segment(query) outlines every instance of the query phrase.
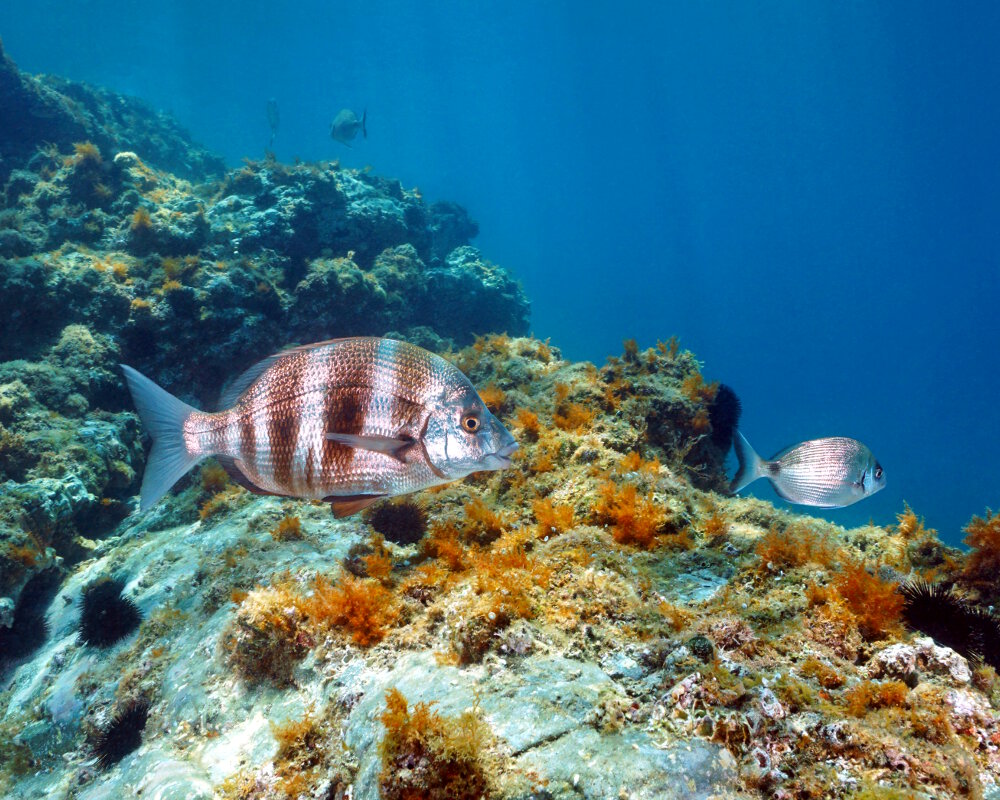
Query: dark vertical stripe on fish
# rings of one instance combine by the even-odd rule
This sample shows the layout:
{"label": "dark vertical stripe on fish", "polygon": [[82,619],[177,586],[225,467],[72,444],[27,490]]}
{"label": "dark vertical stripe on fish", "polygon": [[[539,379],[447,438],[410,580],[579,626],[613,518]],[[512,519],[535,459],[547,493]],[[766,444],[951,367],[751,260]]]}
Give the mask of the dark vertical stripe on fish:
{"label": "dark vertical stripe on fish", "polygon": [[314,461],[313,448],[310,447],[307,452],[305,466],[305,486],[307,490],[313,486],[313,481]]}
{"label": "dark vertical stripe on fish", "polygon": [[256,432],[252,414],[250,408],[236,408],[235,413],[239,414],[240,435],[239,450],[239,458],[244,464],[251,465],[256,465]]}
{"label": "dark vertical stripe on fish", "polygon": [[281,487],[292,487],[292,465],[301,415],[298,402],[306,360],[302,355],[290,361],[288,373],[281,377],[282,386],[276,390],[279,396],[289,398],[281,403],[268,406],[268,430],[274,467],[274,482]]}

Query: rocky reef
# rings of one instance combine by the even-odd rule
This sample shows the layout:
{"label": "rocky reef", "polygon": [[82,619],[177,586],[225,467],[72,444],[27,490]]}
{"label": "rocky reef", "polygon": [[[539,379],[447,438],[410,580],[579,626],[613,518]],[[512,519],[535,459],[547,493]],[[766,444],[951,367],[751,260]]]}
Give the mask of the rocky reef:
{"label": "rocky reef", "polygon": [[0,128],[0,183],[5,183],[14,170],[26,167],[40,149],[50,145],[62,151],[71,149],[74,143],[90,141],[106,152],[135,151],[149,163],[185,178],[223,175],[224,165],[221,159],[196,145],[171,116],[155,111],[137,98],[126,97],[104,89],[54,76],[34,76],[21,73],[6,53],[0,41],[0,105],[4,110],[4,123]]}
{"label": "rocky reef", "polygon": [[468,244],[479,230],[463,208],[449,202],[425,203],[417,190],[404,190],[398,182],[329,164],[288,166],[266,161],[224,173],[221,162],[194,145],[170,118],[153,112],[138,101],[56,78],[24,76],[0,53],[0,95],[18,123],[0,132],[3,188],[0,204],[0,383],[0,543],[0,594],[9,610],[30,578],[64,559],[74,560],[125,516],[143,466],[143,453],[117,364],[130,363],[193,403],[212,409],[224,382],[258,359],[290,345],[346,335],[393,332],[438,349],[468,344],[478,332],[526,332],[529,306],[515,280]]}
{"label": "rocky reef", "polygon": [[[0,794],[25,798],[489,798],[493,800],[707,798],[1000,798],[1000,626],[988,607],[999,600],[1000,519],[988,512],[968,525],[968,554],[944,546],[908,507],[893,525],[849,529],[727,493],[719,388],[674,338],[644,350],[633,340],[603,365],[568,362],[551,343],[526,337],[528,303],[512,278],[469,245],[477,227],[458,205],[424,202],[415,189],[333,164],[254,162],[215,178],[203,166],[181,177],[146,154],[92,134],[60,140],[37,149],[7,150],[0,228],[0,462]],[[522,446],[512,467],[373,506],[360,515],[336,521],[325,504],[249,495],[209,460],[144,515],[134,512],[145,442],[116,365],[130,362],[193,404],[210,407],[227,380],[257,359],[290,344],[353,334],[390,334],[438,351],[463,370]],[[19,76],[7,60],[0,89],[58,105],[72,94],[57,81]],[[83,87],[94,120],[109,120],[105,93]]]}

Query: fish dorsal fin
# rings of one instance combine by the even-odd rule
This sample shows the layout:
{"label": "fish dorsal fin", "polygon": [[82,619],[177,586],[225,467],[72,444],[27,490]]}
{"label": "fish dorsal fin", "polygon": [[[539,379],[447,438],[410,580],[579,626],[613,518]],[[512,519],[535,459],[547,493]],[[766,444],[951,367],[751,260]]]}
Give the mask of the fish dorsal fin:
{"label": "fish dorsal fin", "polygon": [[375,435],[366,435],[329,432],[326,435],[326,439],[359,449],[365,449],[391,456],[405,463],[405,453],[414,445],[416,440],[412,438],[394,437]]}
{"label": "fish dorsal fin", "polygon": [[263,489],[255,484],[247,477],[240,461],[230,456],[216,455],[216,459],[226,471],[232,481],[255,494],[262,495],[278,495],[276,493]]}
{"label": "fish dorsal fin", "polygon": [[281,359],[300,353],[344,341],[349,337],[336,338],[306,345],[292,347],[271,355],[256,363],[245,371],[231,383],[221,395],[219,405],[220,410],[227,410],[235,405],[240,398],[253,383],[270,367]]}
{"label": "fish dorsal fin", "polygon": [[221,395],[219,403],[220,410],[227,410],[233,407],[250,386],[271,366],[288,353],[294,351],[286,351],[268,357],[256,363],[235,379]]}
{"label": "fish dorsal fin", "polygon": [[372,495],[360,494],[358,495],[332,496],[323,499],[330,502],[334,516],[338,519],[344,518],[359,512],[385,496],[384,494]]}

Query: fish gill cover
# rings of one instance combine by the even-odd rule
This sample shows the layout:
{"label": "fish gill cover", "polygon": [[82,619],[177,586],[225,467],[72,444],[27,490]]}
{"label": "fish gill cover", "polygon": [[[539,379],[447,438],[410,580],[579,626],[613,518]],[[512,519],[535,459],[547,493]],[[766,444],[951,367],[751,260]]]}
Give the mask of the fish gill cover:
{"label": "fish gill cover", "polygon": [[[110,125],[121,102],[108,92],[20,75],[6,59],[0,85],[27,113],[2,194],[0,377],[0,626],[18,631],[18,597],[28,592],[31,624],[50,637],[23,650],[0,686],[0,791],[21,797],[165,796],[243,798],[333,797],[634,798],[986,796],[999,778],[1000,685],[981,631],[996,631],[989,608],[1000,596],[986,576],[1000,560],[1000,518],[989,513],[969,523],[970,556],[944,545],[908,506],[891,526],[843,527],[728,494],[724,463],[739,404],[674,337],[643,348],[633,339],[602,365],[565,360],[556,345],[527,336],[528,302],[515,280],[469,245],[477,226],[454,204],[429,204],[398,182],[331,164],[248,163],[219,177],[169,120],[137,111],[136,127]],[[250,494],[208,462],[147,513],[133,514],[144,463],[143,433],[116,365],[127,360],[191,402],[212,403],[244,368],[285,345],[361,333],[393,335],[442,354],[464,372],[521,446],[507,470],[479,474],[337,522],[325,505]],[[129,575],[129,603],[112,614],[127,625],[79,624],[97,585],[117,604],[122,586],[107,575]],[[150,130],[201,165],[181,177],[140,142]],[[907,630],[907,625],[928,631],[970,630],[958,650]],[[35,597],[33,576],[63,576],[58,594]],[[73,98],[88,97],[89,129]]]}

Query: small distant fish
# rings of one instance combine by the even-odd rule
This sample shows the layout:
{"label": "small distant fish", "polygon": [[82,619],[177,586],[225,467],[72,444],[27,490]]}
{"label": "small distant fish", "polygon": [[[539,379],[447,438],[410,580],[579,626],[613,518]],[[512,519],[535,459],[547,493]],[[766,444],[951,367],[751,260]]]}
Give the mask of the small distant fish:
{"label": "small distant fish", "polygon": [[219,413],[202,412],[177,399],[129,366],[122,366],[138,412],[153,441],[140,491],[140,510],[153,506],[179,478],[208,456],[215,456],[235,482],[255,493],[328,500],[338,518],[356,513],[380,498],[404,494],[455,480],[474,472],[507,468],[518,445],[512,436],[488,410],[466,376],[448,361],[415,345],[378,337],[356,337],[323,342],[288,350],[265,359],[244,373],[223,396]]}
{"label": "small distant fish", "polygon": [[354,140],[359,130],[367,139],[366,122],[366,109],[360,121],[351,109],[342,109],[332,122],[330,135],[335,140],[349,147],[350,142]]}
{"label": "small distant fish", "polygon": [[276,99],[270,98],[267,102],[266,110],[267,118],[271,134],[268,149],[271,149],[279,127],[280,118],[278,106]]}
{"label": "small distant fish", "polygon": [[783,450],[767,461],[760,458],[738,430],[734,443],[740,466],[729,488],[734,494],[762,476],[768,478],[776,492],[784,499],[792,503],[825,508],[834,508],[848,506],[884,488],[885,478],[883,469],[867,446],[852,438],[832,437],[806,441]]}

